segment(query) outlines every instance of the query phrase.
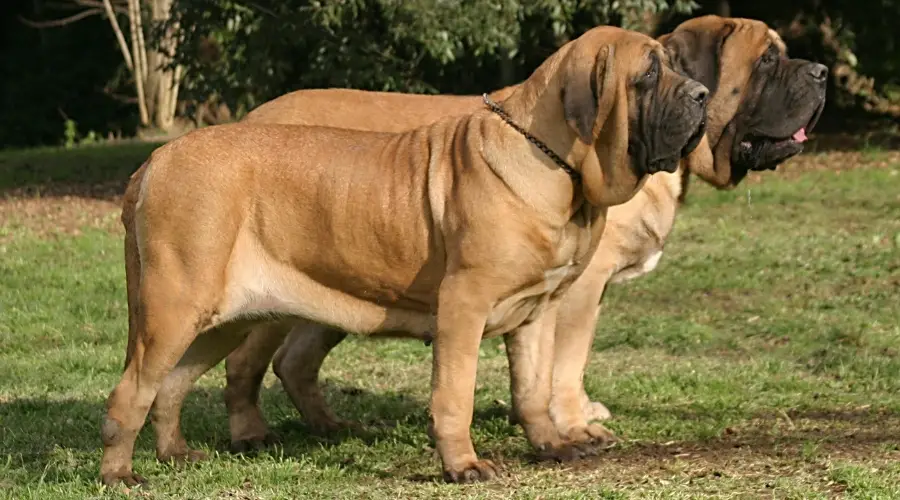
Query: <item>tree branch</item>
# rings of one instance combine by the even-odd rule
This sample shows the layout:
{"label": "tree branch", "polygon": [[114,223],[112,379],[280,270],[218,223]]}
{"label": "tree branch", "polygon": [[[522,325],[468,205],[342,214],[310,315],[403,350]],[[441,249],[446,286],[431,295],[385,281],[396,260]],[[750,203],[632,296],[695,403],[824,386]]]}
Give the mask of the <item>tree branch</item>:
{"label": "tree branch", "polygon": [[142,126],[146,126],[150,125],[150,121],[144,91],[144,85],[146,70],[142,63],[139,45],[139,36],[142,30],[142,23],[139,0],[129,0],[129,13],[131,41],[131,46],[133,54],[134,70],[133,75],[136,87],[140,119]]}
{"label": "tree branch", "polygon": [[141,63],[137,66],[141,68],[141,76],[146,83],[149,76],[149,67],[147,59],[147,53],[144,36],[143,19],[143,13],[141,9],[140,0],[131,0],[132,4],[133,13],[136,17],[136,30],[137,38],[135,42],[135,47],[138,51],[141,61]]}
{"label": "tree branch", "polygon": [[[68,10],[84,8],[104,8],[102,0],[63,0],[56,2],[47,2],[44,7],[60,10]],[[122,14],[127,14],[127,3],[117,0],[112,2],[113,7],[116,12]]]}
{"label": "tree branch", "polygon": [[[71,2],[76,4],[80,6],[87,7],[97,8],[102,6],[104,2],[97,0],[70,0]],[[115,7],[121,7],[119,8],[126,7],[120,3]]]}
{"label": "tree branch", "polygon": [[261,12],[272,17],[279,17],[274,11],[267,8],[263,6],[258,3],[251,1],[246,2],[248,6]]}
{"label": "tree branch", "polygon": [[134,67],[131,54],[129,48],[115,14],[110,0],[103,0],[102,3],[109,21],[114,32],[127,68],[134,73]]}
{"label": "tree branch", "polygon": [[47,21],[33,21],[19,16],[19,21],[30,27],[40,29],[60,27],[73,23],[90,16],[104,13],[104,9],[95,8],[86,10],[65,18]]}
{"label": "tree branch", "polygon": [[104,87],[102,90],[103,93],[113,99],[120,102],[130,104],[137,104],[138,102],[137,98],[133,96],[120,93],[116,92],[108,87]]}

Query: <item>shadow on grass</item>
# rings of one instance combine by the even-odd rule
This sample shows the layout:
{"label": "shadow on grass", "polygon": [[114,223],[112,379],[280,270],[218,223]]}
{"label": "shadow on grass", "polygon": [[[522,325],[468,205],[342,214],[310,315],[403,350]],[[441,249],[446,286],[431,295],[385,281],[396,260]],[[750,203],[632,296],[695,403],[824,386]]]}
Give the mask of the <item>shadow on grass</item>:
{"label": "shadow on grass", "polygon": [[[599,456],[568,464],[576,470],[615,466],[659,468],[660,460],[697,460],[711,464],[763,458],[802,457],[814,445],[815,453],[854,457],[866,457],[897,448],[900,413],[882,409],[861,409],[855,410],[820,408],[720,419],[733,424],[718,436],[667,443],[632,441],[603,452]],[[281,439],[280,452],[289,457],[300,458],[309,453],[317,453],[316,463],[363,474],[406,478],[410,481],[433,481],[440,477],[413,473],[413,469],[421,470],[421,460],[437,460],[436,456],[424,449],[414,463],[398,463],[388,472],[353,462],[352,446],[378,447],[382,443],[393,443],[422,448],[427,428],[426,401],[403,394],[381,394],[349,387],[326,386],[326,395],[340,415],[364,423],[363,429],[350,429],[326,436],[315,436],[299,417],[282,417],[272,429]],[[48,400],[23,398],[10,400],[0,405],[0,457],[9,456],[22,465],[28,475],[40,476],[50,464],[59,462],[60,451],[86,453],[98,458],[100,449],[99,428],[104,408],[103,400]],[[225,452],[228,447],[228,428],[220,389],[197,389],[186,402],[183,417],[184,432],[190,443]],[[506,423],[507,411],[504,407],[480,405],[475,414],[475,432],[488,435],[482,442],[481,456],[510,464],[528,464],[535,459],[520,433]],[[280,386],[263,390],[264,409],[270,414],[294,410],[285,406]],[[687,408],[668,408],[663,412],[676,419],[711,418],[704,411]],[[139,452],[153,452],[153,434],[147,425],[136,447]],[[355,441],[346,453],[326,453],[341,446],[347,440]]]}
{"label": "shadow on grass", "polygon": [[[368,446],[384,441],[412,445],[426,438],[427,420],[427,402],[401,393],[374,393],[363,389],[325,384],[324,389],[326,397],[340,416],[362,423],[360,428],[355,427],[327,435],[314,434],[290,404],[279,385],[263,390],[261,396],[263,411],[270,419],[271,430],[280,441],[278,446],[285,456],[299,458],[313,451],[338,447],[348,440]],[[0,458],[10,456],[30,474],[40,475],[62,450],[80,453],[100,453],[99,429],[105,410],[105,401],[101,399],[75,399],[51,400],[36,398],[11,399],[0,405]],[[182,429],[189,443],[228,455],[230,440],[222,389],[198,388],[191,392],[185,402],[182,414]],[[135,447],[137,452],[152,452],[155,438],[148,418]],[[507,416],[501,410],[489,408],[476,413],[475,422]],[[344,457],[326,456],[322,463],[345,467]]]}

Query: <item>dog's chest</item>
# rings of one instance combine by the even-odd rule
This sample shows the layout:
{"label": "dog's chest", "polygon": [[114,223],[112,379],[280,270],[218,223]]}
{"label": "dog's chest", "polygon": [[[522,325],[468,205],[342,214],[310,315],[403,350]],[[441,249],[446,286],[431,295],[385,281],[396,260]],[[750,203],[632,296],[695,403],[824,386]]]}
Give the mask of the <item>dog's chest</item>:
{"label": "dog's chest", "polygon": [[[677,205],[676,199],[678,191],[671,186],[672,182],[659,183],[647,189],[657,188],[651,197],[646,193],[634,200],[634,207],[623,206],[623,210],[611,210],[605,238],[614,243],[608,247],[601,243],[598,253],[604,258],[608,258],[604,253],[614,254],[612,273],[609,283],[617,283],[633,279],[653,271],[660,261],[663,254],[665,242],[673,227]],[[669,179],[659,179],[659,181],[669,181]]]}
{"label": "dog's chest", "polygon": [[[609,283],[617,283],[631,280],[651,272],[658,266],[663,254],[665,241],[671,229],[675,214],[666,218],[655,217],[651,219],[645,215],[644,219],[639,223],[629,225],[620,229],[629,233],[622,239],[626,242],[618,248],[617,264],[614,268]],[[606,250],[601,247],[598,252]]]}
{"label": "dog's chest", "polygon": [[654,270],[657,266],[663,254],[663,249],[656,249],[647,252],[643,255],[633,264],[620,269],[615,272],[610,279],[609,283],[618,283],[637,278]]}
{"label": "dog's chest", "polygon": [[485,336],[493,336],[507,333],[519,327],[529,324],[537,319],[550,299],[563,291],[578,275],[578,267],[571,261],[566,264],[545,270],[541,279],[536,283],[519,290],[515,293],[498,302],[494,307],[487,320],[485,331]]}
{"label": "dog's chest", "polygon": [[591,228],[594,220],[587,222],[582,221],[570,224],[559,233],[556,243],[556,251],[550,266],[546,268],[529,284],[497,303],[487,321],[486,334],[491,335],[502,334],[535,321],[543,311],[548,301],[563,294],[584,270],[590,259],[590,249],[595,247],[595,241],[598,236]]}

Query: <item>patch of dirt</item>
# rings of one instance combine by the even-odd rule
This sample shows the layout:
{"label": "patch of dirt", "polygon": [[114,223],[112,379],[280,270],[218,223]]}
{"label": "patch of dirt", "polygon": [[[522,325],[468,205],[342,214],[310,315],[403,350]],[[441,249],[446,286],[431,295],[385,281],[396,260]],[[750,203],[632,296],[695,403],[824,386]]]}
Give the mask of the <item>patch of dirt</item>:
{"label": "patch of dirt", "polygon": [[[506,472],[490,487],[505,491],[510,488],[549,484],[566,485],[572,489],[587,488],[598,484],[635,493],[675,487],[693,497],[724,494],[732,498],[782,497],[792,486],[830,496],[840,495],[849,487],[832,473],[844,464],[863,465],[872,470],[892,470],[900,457],[900,439],[896,432],[900,419],[900,413],[866,406],[797,410],[774,410],[726,427],[718,436],[692,441],[650,441],[626,440],[594,457],[560,464],[549,462],[535,463],[524,455],[508,454],[498,448],[480,450],[481,455],[500,464]],[[405,465],[401,464],[389,474],[417,483],[439,481],[439,475],[421,474],[403,475]]]}
{"label": "patch of dirt", "polygon": [[49,183],[32,185],[0,191],[0,197],[5,198],[92,198],[116,202],[120,199],[127,185],[127,180],[112,180],[93,183]]}
{"label": "patch of dirt", "polygon": [[32,196],[6,196],[0,199],[0,244],[10,241],[18,230],[23,230],[41,237],[51,237],[61,235],[78,235],[86,228],[95,228],[117,233],[122,231],[119,216],[121,212],[120,205],[120,196],[103,199],[73,195]]}
{"label": "patch of dirt", "polygon": [[[891,150],[900,150],[900,129],[895,124],[881,123],[849,123],[845,120],[840,121],[823,128],[817,128],[816,133],[810,133],[807,151],[829,152],[840,151],[856,151],[868,149]],[[845,132],[852,129],[853,133]]]}
{"label": "patch of dirt", "polygon": [[777,411],[728,427],[717,437],[702,441],[687,441],[653,442],[627,441],[593,458],[562,465],[548,465],[544,467],[565,469],[579,475],[618,479],[618,485],[632,485],[673,481],[693,483],[698,480],[713,481],[719,478],[737,479],[762,491],[773,488],[777,479],[802,476],[818,485],[821,490],[839,494],[843,486],[832,482],[827,475],[834,460],[880,465],[895,463],[900,457],[900,440],[895,431],[900,421],[900,414],[865,406],[860,408],[795,411]]}

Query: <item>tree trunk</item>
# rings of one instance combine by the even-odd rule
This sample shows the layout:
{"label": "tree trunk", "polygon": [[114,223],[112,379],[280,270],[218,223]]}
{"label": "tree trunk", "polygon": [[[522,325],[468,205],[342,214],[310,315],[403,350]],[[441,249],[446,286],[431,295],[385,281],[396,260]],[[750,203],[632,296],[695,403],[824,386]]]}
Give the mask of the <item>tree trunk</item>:
{"label": "tree trunk", "polygon": [[[141,122],[142,126],[154,128],[164,132],[170,130],[174,124],[179,86],[182,72],[180,68],[171,66],[172,56],[177,48],[176,29],[171,28],[164,32],[155,47],[148,47],[144,33],[147,28],[152,29],[170,18],[173,0],[144,0],[144,6],[140,0],[129,0],[129,13],[131,33],[132,60]],[[143,18],[149,13],[149,23],[144,23]]]}
{"label": "tree trunk", "polygon": [[[88,7],[80,13],[65,19],[31,24],[43,24],[38,27],[61,26],[96,13],[104,14],[108,19],[124,61],[133,78],[141,127],[153,127],[167,132],[174,124],[177,111],[178,95],[183,69],[172,64],[174,54],[178,47],[178,26],[170,26],[161,36],[161,40],[150,49],[145,41],[145,31],[156,28],[170,19],[174,0],[69,0],[69,7]],[[44,0],[31,0],[35,13],[38,17]],[[128,21],[127,33],[119,23],[118,15],[125,15]],[[149,24],[144,20],[149,14]]]}
{"label": "tree trunk", "polygon": [[731,17],[731,11],[730,4],[728,0],[719,0],[716,4],[716,10],[715,14],[722,17]]}
{"label": "tree trunk", "polygon": [[132,59],[134,64],[134,69],[133,73],[136,89],[141,125],[147,127],[150,123],[149,112],[147,104],[147,97],[144,90],[145,79],[143,77],[144,71],[142,64],[141,44],[143,25],[139,0],[128,0],[128,12],[131,40]]}
{"label": "tree trunk", "polygon": [[[156,127],[164,131],[169,130],[174,125],[174,121],[181,75],[181,68],[172,66],[172,57],[177,47],[177,32],[175,27],[170,27],[162,34],[158,44],[160,48],[147,56],[152,65],[148,68],[152,73],[156,73],[154,85],[155,89],[154,116],[154,123]],[[151,20],[154,25],[167,21],[170,17],[173,0],[151,0]]]}

